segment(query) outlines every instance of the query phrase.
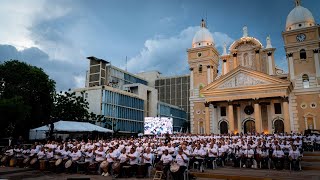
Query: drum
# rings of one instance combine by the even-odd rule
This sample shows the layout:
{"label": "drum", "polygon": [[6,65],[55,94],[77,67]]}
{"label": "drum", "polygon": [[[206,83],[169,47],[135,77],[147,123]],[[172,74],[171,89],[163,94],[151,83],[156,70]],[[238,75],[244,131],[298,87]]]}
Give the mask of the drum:
{"label": "drum", "polygon": [[23,158],[17,158],[17,164],[16,165],[21,168],[24,166],[24,162],[23,164],[24,160]]}
{"label": "drum", "polygon": [[65,168],[67,169],[71,167],[72,163],[72,160],[68,160],[65,164]]}
{"label": "drum", "polygon": [[50,160],[49,163],[49,169],[50,171],[54,171],[56,166],[55,167],[55,162],[57,161],[53,160]]}
{"label": "drum", "polygon": [[146,165],[144,164],[139,164],[137,170],[136,174],[136,178],[143,178],[145,176],[146,172]]}
{"label": "drum", "polygon": [[94,162],[92,163],[90,163],[88,167],[88,171],[93,172],[94,172],[98,169],[97,168],[98,163]]}
{"label": "drum", "polygon": [[178,163],[172,163],[170,167],[170,171],[173,173],[178,172],[178,171],[180,167]]}
{"label": "drum", "polygon": [[109,163],[107,162],[109,161],[103,161],[102,163],[101,161],[100,168],[105,172],[107,172]]}
{"label": "drum", "polygon": [[120,168],[121,170],[120,162],[116,161],[118,162],[114,162],[112,165],[113,173],[116,174],[120,174]]}
{"label": "drum", "polygon": [[38,160],[37,158],[33,158],[30,162],[30,165],[34,165]]}
{"label": "drum", "polygon": [[55,162],[55,166],[59,166],[62,162],[64,160],[60,159],[57,159]]}
{"label": "drum", "polygon": [[9,166],[11,167],[15,167],[17,162],[17,159],[14,157],[10,159]]}
{"label": "drum", "polygon": [[163,171],[163,167],[164,167],[162,162],[161,161],[157,163],[155,167],[157,171]]}
{"label": "drum", "polygon": [[30,157],[28,157],[23,160],[23,164],[27,164],[30,160]]}
{"label": "drum", "polygon": [[3,163],[7,161],[8,157],[8,156],[4,155],[6,156],[3,156],[1,159],[1,163]]}
{"label": "drum", "polygon": [[40,167],[39,165],[39,170],[43,171],[46,170],[46,160],[40,160],[39,163]]}

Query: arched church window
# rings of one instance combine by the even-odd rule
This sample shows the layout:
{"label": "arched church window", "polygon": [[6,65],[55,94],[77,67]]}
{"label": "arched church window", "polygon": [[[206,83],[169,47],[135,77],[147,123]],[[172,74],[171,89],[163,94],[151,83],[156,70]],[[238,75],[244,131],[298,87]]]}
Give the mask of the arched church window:
{"label": "arched church window", "polygon": [[200,72],[198,73],[202,73],[202,65],[200,63],[199,67],[198,71]]}
{"label": "arched church window", "polygon": [[302,77],[303,87],[305,88],[309,88],[309,78],[307,74],[304,74]]}
{"label": "arched church window", "polygon": [[302,60],[306,60],[306,53],[305,49],[301,49],[300,52],[300,59]]}
{"label": "arched church window", "polygon": [[249,60],[248,55],[246,52],[243,57],[243,60],[244,66],[248,66],[249,64]]}

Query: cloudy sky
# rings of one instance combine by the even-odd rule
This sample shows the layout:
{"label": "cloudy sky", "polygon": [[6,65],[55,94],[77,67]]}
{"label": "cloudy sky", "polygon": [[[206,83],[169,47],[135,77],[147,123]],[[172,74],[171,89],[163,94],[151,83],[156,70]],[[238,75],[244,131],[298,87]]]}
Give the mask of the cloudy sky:
{"label": "cloudy sky", "polygon": [[[284,29],[287,15],[294,7],[294,0],[243,0],[239,1],[231,0],[139,0],[135,1],[127,0],[27,0],[0,0],[0,62],[10,59],[19,59],[43,68],[57,83],[57,90],[65,90],[69,88],[83,87],[85,74],[88,64],[86,57],[91,55],[111,61],[113,65],[124,68],[126,56],[128,57],[128,70],[134,73],[152,70],[157,70],[166,75],[186,74],[188,67],[186,53],[186,49],[191,47],[192,38],[198,29],[202,18],[207,19],[207,25],[215,40],[216,46],[222,54],[221,47],[225,41],[228,45],[242,36],[242,26],[248,25],[249,35],[258,38],[265,47],[265,38],[270,34],[273,47],[277,48],[275,55],[277,65],[287,70],[282,38],[281,33]],[[302,5],[311,11],[318,24],[320,20],[320,0],[302,0]]]}

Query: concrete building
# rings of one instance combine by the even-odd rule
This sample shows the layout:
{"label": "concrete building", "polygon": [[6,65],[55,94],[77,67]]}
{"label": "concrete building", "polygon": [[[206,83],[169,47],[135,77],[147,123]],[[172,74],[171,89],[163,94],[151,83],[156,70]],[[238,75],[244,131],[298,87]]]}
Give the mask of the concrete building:
{"label": "concrete building", "polygon": [[[140,77],[123,70],[111,65],[110,62],[94,57],[88,57],[89,63],[89,69],[87,72],[86,87],[73,90],[78,96],[84,91],[84,97],[89,103],[89,111],[93,112],[96,114],[103,115],[115,124],[114,130],[119,130],[123,132],[143,132],[144,117],[154,117],[159,116],[158,112],[158,108],[163,107],[158,105],[158,91],[153,87],[148,86],[148,81]],[[181,122],[182,120],[186,121],[185,115],[179,107],[174,106],[170,106],[169,112],[174,116],[174,124],[176,129],[181,129],[179,125],[183,126],[185,122]],[[167,114],[163,114],[164,117]]]}
{"label": "concrete building", "polygon": [[158,109],[157,116],[160,117],[169,117],[173,118],[173,131],[176,132],[184,132],[188,131],[186,122],[187,123],[189,123],[189,121],[187,119],[187,113],[183,109],[173,105],[161,102],[158,102]]}
{"label": "concrete building", "polygon": [[[263,132],[267,133],[280,132],[301,132],[307,129],[315,129],[320,127],[320,67],[319,62],[320,26],[316,24],[311,12],[307,9],[301,6],[300,0],[296,0],[296,7],[288,14],[285,30],[282,34],[287,55],[289,74],[286,74],[275,65],[274,54],[276,49],[272,46],[270,36],[266,37],[266,47],[258,39],[249,36],[247,27],[243,27],[243,36],[232,43],[227,52],[227,46],[224,47],[221,55],[216,48],[212,36],[206,26],[206,22],[202,20],[200,29],[194,36],[191,48],[187,50],[190,69],[190,124],[192,133],[234,133]],[[222,62],[222,74],[218,76],[217,72],[218,65]]]}
{"label": "concrete building", "polygon": [[145,111],[144,106],[144,100],[138,96],[138,95],[108,86],[102,85],[104,86],[96,86],[84,88],[75,89],[76,95],[80,95],[84,91],[84,97],[89,103],[89,111],[90,111],[96,114],[103,115],[109,120],[114,123],[114,130],[119,130],[125,132],[143,132],[144,114]]}
{"label": "concrete building", "polygon": [[150,83],[154,88],[158,90],[158,100],[162,102],[176,106],[182,109],[187,112],[187,120],[191,119],[190,118],[190,107],[189,103],[190,91],[189,92],[190,86],[190,75],[170,76],[161,76],[160,72],[156,71],[148,71],[150,72],[145,72],[137,74],[137,76],[141,77],[147,80],[149,85]]}

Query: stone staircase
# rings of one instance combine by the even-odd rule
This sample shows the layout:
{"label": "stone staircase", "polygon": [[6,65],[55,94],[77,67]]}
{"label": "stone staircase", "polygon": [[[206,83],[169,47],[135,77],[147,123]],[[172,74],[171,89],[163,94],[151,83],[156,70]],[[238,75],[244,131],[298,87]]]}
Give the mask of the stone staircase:
{"label": "stone staircase", "polygon": [[320,152],[318,151],[314,151],[316,152],[304,152],[304,157],[302,159],[301,165],[303,170],[320,170]]}

